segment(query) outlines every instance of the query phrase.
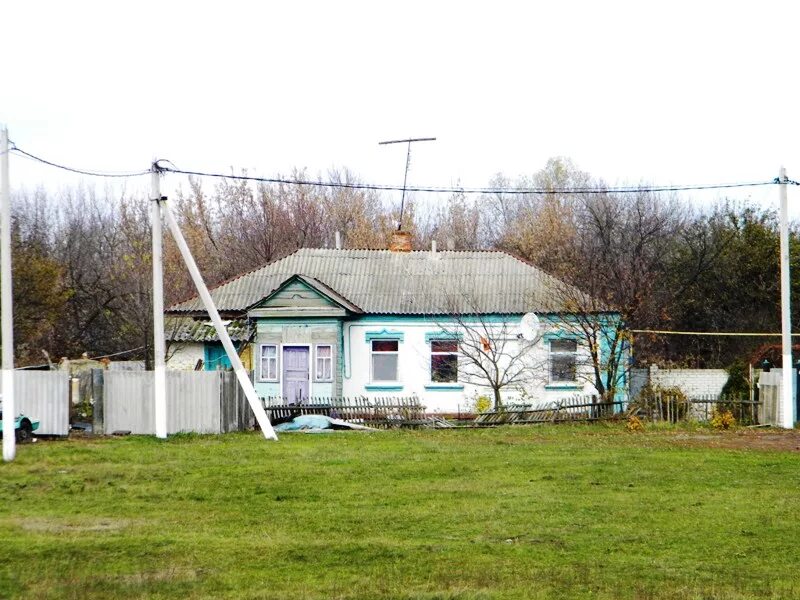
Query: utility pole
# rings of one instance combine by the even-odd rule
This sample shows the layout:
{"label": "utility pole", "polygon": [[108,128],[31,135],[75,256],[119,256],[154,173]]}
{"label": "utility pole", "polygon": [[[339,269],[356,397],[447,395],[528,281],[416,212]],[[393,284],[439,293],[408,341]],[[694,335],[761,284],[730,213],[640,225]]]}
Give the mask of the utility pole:
{"label": "utility pole", "polygon": [[792,364],[791,327],[790,292],[790,253],[789,240],[787,178],[785,168],[781,166],[778,179],[780,198],[780,241],[781,307],[782,337],[782,380],[780,406],[780,425],[785,428],[794,428],[794,414]]}
{"label": "utility pole", "polygon": [[407,178],[410,165],[410,156],[411,144],[414,142],[435,141],[437,138],[409,138],[411,139],[394,140],[379,142],[379,145],[384,145],[402,143],[407,143],[407,155],[401,201],[400,216],[397,230],[401,232],[404,207],[404,201],[406,190]]}
{"label": "utility pole", "polygon": [[160,190],[160,171],[155,160],[151,166],[151,217],[152,239],[153,313],[153,332],[154,346],[153,351],[154,373],[155,430],[157,438],[166,439],[167,433],[165,354],[164,312],[163,299],[162,230],[162,212],[161,208],[162,198]]}
{"label": "utility pole", "polygon": [[2,413],[3,437],[3,460],[7,462],[14,460],[16,451],[15,424],[16,410],[15,406],[14,383],[13,303],[12,286],[10,187],[9,176],[9,151],[8,132],[6,126],[0,126],[0,273],[0,311],[3,315],[0,319],[2,351],[2,374],[1,378],[3,399]]}

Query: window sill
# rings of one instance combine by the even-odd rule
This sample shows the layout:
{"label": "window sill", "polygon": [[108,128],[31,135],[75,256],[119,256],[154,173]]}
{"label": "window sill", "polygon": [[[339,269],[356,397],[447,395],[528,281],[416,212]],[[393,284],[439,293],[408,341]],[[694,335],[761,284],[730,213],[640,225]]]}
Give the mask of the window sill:
{"label": "window sill", "polygon": [[465,385],[456,383],[433,383],[424,385],[424,389],[430,391],[463,391]]}
{"label": "window sill", "polygon": [[545,390],[558,390],[579,391],[583,391],[583,386],[576,383],[563,382],[565,383],[553,383],[545,385]]}
{"label": "window sill", "polygon": [[393,383],[380,384],[375,383],[375,384],[365,384],[365,390],[370,391],[402,391],[404,387],[403,384],[391,384]]}

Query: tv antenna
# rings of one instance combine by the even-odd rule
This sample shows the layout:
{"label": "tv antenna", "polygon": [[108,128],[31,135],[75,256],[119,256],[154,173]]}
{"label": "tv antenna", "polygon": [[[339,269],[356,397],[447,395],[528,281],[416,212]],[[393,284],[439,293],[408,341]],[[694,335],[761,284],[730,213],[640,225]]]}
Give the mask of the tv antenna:
{"label": "tv antenna", "polygon": [[379,142],[379,145],[384,145],[402,143],[407,143],[407,155],[404,178],[401,201],[400,215],[397,230],[400,231],[402,227],[402,221],[404,209],[404,201],[406,190],[407,177],[410,166],[410,158],[411,144],[415,142],[436,141],[436,138],[431,137],[429,138],[414,138]]}

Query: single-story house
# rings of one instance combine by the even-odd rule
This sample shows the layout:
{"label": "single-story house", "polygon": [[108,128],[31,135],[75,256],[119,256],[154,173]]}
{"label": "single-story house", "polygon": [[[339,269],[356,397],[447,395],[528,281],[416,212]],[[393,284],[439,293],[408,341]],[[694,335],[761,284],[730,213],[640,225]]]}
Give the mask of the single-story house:
{"label": "single-story house", "polygon": [[[242,361],[254,371],[255,390],[262,398],[285,398],[289,403],[334,396],[380,398],[417,395],[430,412],[451,413],[470,410],[481,395],[492,401],[496,386],[504,402],[545,400],[595,391],[587,347],[565,308],[563,290],[570,287],[526,262],[502,251],[415,251],[306,248],[214,287],[210,292],[223,319],[228,319],[232,338],[251,353]],[[201,358],[206,369],[228,364],[199,297],[169,307],[167,322],[183,324],[167,330],[171,345],[168,368],[196,368]],[[618,314],[607,312],[605,319],[618,319]]]}

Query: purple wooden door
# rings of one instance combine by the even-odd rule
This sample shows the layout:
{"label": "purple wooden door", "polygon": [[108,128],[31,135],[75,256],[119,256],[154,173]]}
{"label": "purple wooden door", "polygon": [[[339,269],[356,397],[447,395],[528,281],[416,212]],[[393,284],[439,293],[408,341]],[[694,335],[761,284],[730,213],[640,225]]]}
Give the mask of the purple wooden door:
{"label": "purple wooden door", "polygon": [[304,402],[308,399],[309,391],[309,350],[307,347],[295,346],[284,346],[283,351],[283,393],[286,398],[288,403],[299,403]]}

